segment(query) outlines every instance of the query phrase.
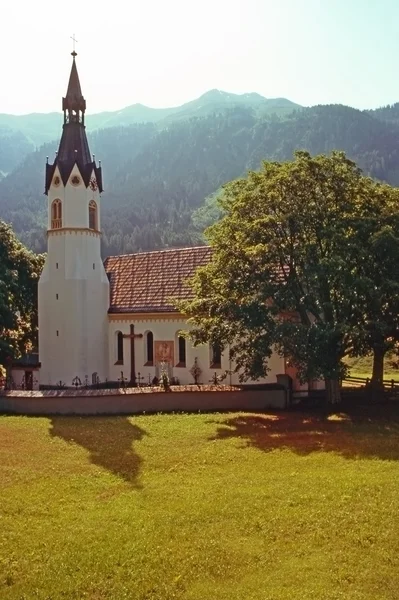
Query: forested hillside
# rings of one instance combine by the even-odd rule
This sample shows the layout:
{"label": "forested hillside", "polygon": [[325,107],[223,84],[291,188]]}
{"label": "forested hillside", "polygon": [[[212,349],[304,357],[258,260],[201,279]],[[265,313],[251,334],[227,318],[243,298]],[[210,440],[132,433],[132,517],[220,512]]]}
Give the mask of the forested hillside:
{"label": "forested hillside", "polygon": [[22,159],[35,149],[34,145],[29,140],[22,132],[13,130],[7,127],[0,125],[0,180],[20,163]]}
{"label": "forested hillside", "polygon": [[[169,108],[153,108],[138,104],[131,105],[120,110],[87,115],[86,122],[87,131],[92,132],[100,129],[116,127],[125,127],[131,125],[145,123],[157,123],[159,131],[176,121],[186,120],[193,117],[202,117],[229,109],[233,106],[243,106],[251,108],[261,116],[272,114],[283,115],[300,106],[284,98],[267,99],[257,93],[241,94],[233,94],[214,89],[207,92],[198,98],[180,106]],[[47,114],[36,113],[25,115],[18,115],[0,114],[0,172],[8,173],[13,169],[31,152],[45,144],[59,138],[63,120],[62,114],[54,112]],[[12,137],[12,146],[9,144]]]}
{"label": "forested hillside", "polygon": [[[216,212],[211,198],[203,209],[205,199],[215,192],[226,182],[242,175],[249,169],[257,169],[263,159],[289,160],[296,149],[305,149],[315,154],[328,152],[333,149],[342,149],[372,176],[399,186],[399,125],[395,121],[393,107],[377,111],[360,111],[341,105],[320,106],[265,115],[258,107],[232,104],[201,117],[176,119],[169,124],[149,123],[103,129],[89,134],[90,147],[96,158],[102,160],[105,190],[102,201],[103,250],[106,255],[201,242],[201,231]],[[12,223],[15,230],[25,243],[38,252],[45,250],[45,230],[46,198],[43,194],[46,155],[52,160],[58,142],[53,142],[26,156],[22,164],[0,182],[0,218]]]}
{"label": "forested hillside", "polygon": [[399,124],[399,103],[395,103],[395,104],[382,107],[372,110],[368,111],[370,115],[384,121]]}

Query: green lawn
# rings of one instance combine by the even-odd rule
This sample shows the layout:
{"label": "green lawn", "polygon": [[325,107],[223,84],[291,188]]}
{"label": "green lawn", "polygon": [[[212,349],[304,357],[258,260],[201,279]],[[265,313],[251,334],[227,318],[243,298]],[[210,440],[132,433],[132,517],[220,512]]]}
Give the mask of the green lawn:
{"label": "green lawn", "polygon": [[[355,358],[346,358],[345,361],[350,370],[350,374],[352,377],[371,378],[372,372],[372,356],[365,356],[367,357]],[[384,380],[392,380],[399,381],[399,373],[398,364],[399,360],[397,356],[394,355],[385,357],[384,366]]]}
{"label": "green lawn", "polygon": [[162,415],[133,417],[55,418],[0,417],[0,597],[9,600],[108,599],[173,600],[398,600],[399,592],[399,410],[391,410],[384,419],[377,414],[321,416],[300,413],[250,414]]}

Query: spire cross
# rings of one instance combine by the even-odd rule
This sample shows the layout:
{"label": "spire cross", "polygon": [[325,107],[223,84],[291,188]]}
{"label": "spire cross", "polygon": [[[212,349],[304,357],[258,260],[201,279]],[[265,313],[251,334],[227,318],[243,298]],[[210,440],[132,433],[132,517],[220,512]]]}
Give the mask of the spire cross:
{"label": "spire cross", "polygon": [[72,56],[76,56],[77,54],[75,50],[75,45],[77,42],[76,37],[75,39],[75,34],[72,34],[74,35],[69,38],[73,40],[73,49]]}

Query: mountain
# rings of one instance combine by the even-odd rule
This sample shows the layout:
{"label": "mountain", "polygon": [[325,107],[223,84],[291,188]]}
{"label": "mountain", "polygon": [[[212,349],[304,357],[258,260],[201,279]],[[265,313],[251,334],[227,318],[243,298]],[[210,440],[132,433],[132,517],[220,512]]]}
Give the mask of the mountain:
{"label": "mountain", "polygon": [[273,114],[281,116],[301,107],[290,100],[284,99],[267,99],[256,93],[234,94],[214,89],[205,93],[197,99],[187,103],[179,108],[177,111],[164,118],[161,123],[169,123],[194,117],[203,117],[213,113],[219,113],[236,106],[246,107],[254,110],[256,114],[268,115]]}
{"label": "mountain", "polygon": [[31,145],[33,145],[33,149],[53,139],[58,135],[62,126],[63,118],[62,113],[54,113],[45,114],[39,113],[34,113],[26,115],[13,115],[0,113],[0,136],[2,130],[7,129],[12,132],[22,134]]}
{"label": "mountain", "polygon": [[0,125],[0,178],[13,169],[24,157],[35,149],[35,148],[31,141],[20,131],[9,128],[9,127]]}
{"label": "mountain", "polygon": [[[305,149],[313,154],[327,153],[334,149],[344,150],[367,174],[399,186],[399,125],[376,111],[360,111],[343,105],[331,105],[292,109],[289,103],[284,107],[284,101],[274,101],[288,112],[267,114],[267,105],[258,95],[251,95],[250,104],[238,104],[213,90],[199,100],[190,118],[191,108],[186,106],[186,118],[167,121],[170,115],[162,118],[168,123],[160,128],[158,123],[144,123],[100,129],[89,133],[90,147],[103,164],[105,192],[102,199],[103,255],[202,243],[202,227],[218,215],[213,196],[225,182],[244,175],[248,169],[258,169],[262,160],[290,160],[295,149]],[[43,194],[45,156],[52,156],[59,144],[52,142],[25,156],[24,161],[0,182],[0,218],[12,223],[15,230],[24,242],[37,251],[45,250],[46,198]],[[213,106],[202,116],[197,116],[201,106]],[[222,98],[223,111],[217,109],[219,94]]]}
{"label": "mountain", "polygon": [[[104,112],[86,116],[87,132],[105,128],[127,126],[139,123],[157,123],[160,128],[169,126],[172,122],[194,117],[202,117],[214,112],[221,112],[233,106],[243,106],[262,111],[262,114],[284,114],[300,106],[286,99],[267,99],[257,93],[251,93],[239,95],[216,90],[210,90],[197,99],[177,107],[169,108],[151,108],[138,103],[114,112]],[[26,115],[18,115],[0,114],[0,172],[9,172],[21,162],[28,153],[45,144],[59,138],[63,120],[62,113],[53,113],[45,114],[33,113]],[[16,136],[13,146],[13,150],[6,160],[3,155],[7,155],[7,138],[10,134]],[[3,154],[1,151],[2,145],[5,149]]]}

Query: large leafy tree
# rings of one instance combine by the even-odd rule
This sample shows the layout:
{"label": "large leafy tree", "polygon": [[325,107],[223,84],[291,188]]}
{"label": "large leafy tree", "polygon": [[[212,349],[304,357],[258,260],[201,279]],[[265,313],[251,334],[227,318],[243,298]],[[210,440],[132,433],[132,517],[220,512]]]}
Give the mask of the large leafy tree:
{"label": "large leafy tree", "polygon": [[371,352],[373,356],[373,364],[372,381],[374,389],[378,390],[383,385],[384,359],[387,352],[397,350],[399,343],[399,191],[386,185],[377,185],[373,183],[366,206],[363,211],[363,217],[354,233],[355,242],[352,247],[354,254],[350,259],[358,277],[357,281],[358,287],[357,307],[360,312],[360,327],[353,339],[352,354],[359,355]]}
{"label": "large leafy tree", "polygon": [[[193,326],[192,336],[196,344],[206,341],[229,346],[231,355],[243,377],[262,377],[267,371],[267,360],[274,347],[291,358],[303,379],[325,378],[329,402],[339,401],[339,380],[345,370],[342,358],[350,352],[363,351],[366,342],[354,344],[362,336],[367,298],[359,295],[365,279],[355,261],[364,262],[367,258],[359,244],[362,238],[358,234],[359,226],[365,223],[364,211],[370,204],[375,211],[379,185],[362,176],[358,167],[341,153],[311,157],[307,152],[297,152],[292,163],[264,163],[261,172],[251,172],[246,179],[235,181],[226,186],[222,201],[225,217],[206,232],[214,251],[212,263],[198,270],[193,280],[194,299],[180,304]],[[363,233],[368,241],[373,226],[377,229],[378,219],[372,219]]]}
{"label": "large leafy tree", "polygon": [[10,226],[0,220],[0,364],[6,365],[10,359],[16,358],[37,344],[37,285],[44,260],[43,256],[34,254],[26,249],[17,239]]}

